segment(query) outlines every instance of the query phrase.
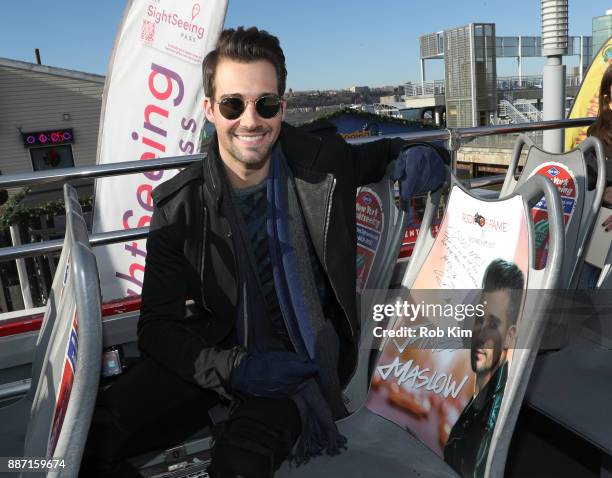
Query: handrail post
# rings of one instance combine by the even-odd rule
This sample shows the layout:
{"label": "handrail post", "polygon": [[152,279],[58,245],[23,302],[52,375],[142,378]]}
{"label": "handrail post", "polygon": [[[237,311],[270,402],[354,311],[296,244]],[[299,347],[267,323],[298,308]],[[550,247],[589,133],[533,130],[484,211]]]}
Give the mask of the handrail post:
{"label": "handrail post", "polygon": [[[17,271],[24,304],[25,309],[30,309],[34,307],[31,292],[25,261],[22,257],[21,259],[16,259]],[[9,228],[12,242],[14,246],[22,245],[19,232],[19,226],[16,224],[11,224]]]}
{"label": "handrail post", "polygon": [[[567,54],[569,41],[568,32],[568,0],[541,0],[542,38],[542,56],[546,56],[548,59],[543,71],[543,92],[544,120],[558,120],[565,118],[565,106],[566,68],[563,64],[563,55]],[[546,131],[543,136],[543,150],[554,153],[562,153],[564,144],[564,130],[557,130]]]}
{"label": "handrail post", "polygon": [[461,135],[456,129],[450,128],[446,130],[448,133],[447,148],[450,153],[451,162],[450,167],[453,173],[456,174],[457,164],[458,151],[461,146]]}

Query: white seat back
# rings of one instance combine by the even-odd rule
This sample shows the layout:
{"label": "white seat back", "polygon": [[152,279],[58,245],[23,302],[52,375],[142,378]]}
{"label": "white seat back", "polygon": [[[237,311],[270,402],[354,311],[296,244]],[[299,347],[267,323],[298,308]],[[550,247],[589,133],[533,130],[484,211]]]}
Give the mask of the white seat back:
{"label": "white seat back", "polygon": [[84,219],[73,188],[65,184],[64,191],[66,206],[66,233],[69,249],[65,270],[58,268],[56,274],[61,276],[62,286],[57,293],[56,319],[48,338],[46,348],[39,353],[44,356],[40,369],[40,376],[33,391],[33,402],[24,445],[24,456],[54,457],[63,459],[66,466],[48,476],[76,476],[80,462],[97,394],[101,364],[102,342],[100,290],[96,262],[90,247]]}
{"label": "white seat back", "polygon": [[357,193],[356,204],[357,244],[357,282],[356,286],[358,306],[361,328],[361,335],[356,370],[349,384],[345,387],[344,394],[346,405],[349,412],[353,412],[362,405],[366,397],[371,376],[370,359],[373,339],[372,330],[374,325],[371,315],[363,313],[371,309],[371,304],[384,300],[406,231],[407,214],[396,206],[394,186],[388,171],[381,182],[360,188]]}
{"label": "white seat back", "polygon": [[[456,182],[452,186],[445,214],[437,236],[433,237],[433,220],[440,194],[430,197],[413,256],[403,281],[401,291],[387,299],[387,306],[405,302],[417,305],[423,299],[443,305],[473,304],[479,296],[484,274],[492,263],[503,261],[521,276],[526,289],[549,289],[557,286],[561,272],[564,241],[561,201],[558,192],[550,181],[541,177],[534,177],[503,200],[484,200],[473,196]],[[442,338],[435,340],[420,335],[420,327],[435,331],[442,322],[433,321],[422,313],[414,321],[403,313],[394,313],[386,330],[395,332],[396,336],[383,342],[367,404],[370,410],[394,422],[417,437],[443,459],[445,449],[454,426],[463,413],[462,424],[467,423],[476,381],[465,336],[453,341],[446,329]],[[547,294],[529,294],[520,289],[519,296],[516,345],[507,352],[507,379],[502,375],[503,367],[499,367],[498,407],[489,423],[490,431],[487,438],[467,446],[467,461],[477,454],[485,476],[502,476],[509,443],[537,350],[543,327],[542,316],[530,311],[541,311],[549,299]],[[533,222],[529,210],[543,195],[549,205],[550,237],[548,260],[544,269],[536,270],[534,266],[535,234]],[[462,325],[456,308],[446,322],[448,326]],[[405,334],[410,327],[415,329],[415,338]]]}
{"label": "white seat back", "polygon": [[[601,142],[593,137],[588,138],[572,151],[560,154],[551,153],[541,150],[526,135],[520,134],[513,150],[512,159],[499,197],[511,195],[517,187],[523,184],[534,175],[542,175],[552,180],[561,194],[566,235],[564,263],[560,288],[575,287],[582,268],[585,250],[601,204],[606,182],[605,171],[605,155]],[[541,267],[545,260],[547,244],[548,219],[545,202],[541,201],[531,210],[535,220],[537,249],[536,254],[537,267]],[[596,156],[597,176],[594,189],[588,190],[586,155],[592,153]],[[527,158],[520,177],[516,178],[521,153],[525,145],[528,149]]]}

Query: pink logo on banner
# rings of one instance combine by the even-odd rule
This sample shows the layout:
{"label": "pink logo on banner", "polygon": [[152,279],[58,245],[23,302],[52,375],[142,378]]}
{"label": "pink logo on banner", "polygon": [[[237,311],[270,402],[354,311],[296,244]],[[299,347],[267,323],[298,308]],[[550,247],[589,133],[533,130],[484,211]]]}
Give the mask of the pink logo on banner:
{"label": "pink logo on banner", "polygon": [[379,246],[381,236],[384,223],[384,215],[382,211],[381,201],[377,194],[367,188],[363,188],[357,197],[356,202],[357,253],[357,282],[356,287],[358,291],[362,290],[366,283],[370,273],[376,252]]}
{"label": "pink logo on banner", "polygon": [[192,10],[192,14],[191,19],[192,21],[197,17],[200,12],[200,5],[197,3],[193,5]]}
{"label": "pink logo on banner", "polygon": [[[127,1],[128,7],[116,38],[104,93],[97,159],[98,164],[139,160],[147,161],[158,158],[196,154],[200,152],[201,130],[204,119],[201,63],[204,57],[215,45],[222,28],[228,0],[215,0],[204,2],[200,0]],[[93,229],[96,233],[149,226],[154,208],[152,192],[157,185],[175,175],[178,170],[154,170],[135,175],[96,179],[95,208]],[[146,251],[144,239],[121,244],[108,245],[96,250],[104,301],[140,294],[144,275]]]}
{"label": "pink logo on banner", "polygon": [[[560,193],[563,209],[563,214],[564,224],[567,226],[574,212],[578,196],[578,193],[574,174],[564,165],[557,163],[546,163],[536,170],[532,175],[536,174],[544,176],[551,180],[555,185]],[[543,196],[538,203],[532,208],[532,214],[534,223],[536,252],[536,269],[542,269],[546,264],[548,249],[548,216],[546,202]]]}
{"label": "pink logo on banner", "polygon": [[151,22],[147,20],[143,20],[141,31],[141,38],[144,42],[149,43],[153,42],[155,35],[155,23]]}

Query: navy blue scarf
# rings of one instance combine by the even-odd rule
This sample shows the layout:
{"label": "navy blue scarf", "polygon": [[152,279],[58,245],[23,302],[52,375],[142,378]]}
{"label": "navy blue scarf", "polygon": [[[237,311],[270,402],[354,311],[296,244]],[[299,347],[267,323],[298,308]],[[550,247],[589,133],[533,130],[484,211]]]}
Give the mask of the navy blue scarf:
{"label": "navy blue scarf", "polygon": [[324,316],[313,273],[310,256],[314,251],[303,218],[292,177],[281,150],[278,145],[273,151],[267,185],[268,208],[267,229],[274,281],[278,300],[289,335],[297,353],[310,358],[318,364],[319,372],[315,379],[310,379],[293,399],[299,409],[302,421],[302,432],[294,458],[298,464],[323,453],[331,455],[337,454],[346,442],[346,438],[339,433],[334,420],[347,415],[342,400],[338,372],[339,341],[333,326]]}

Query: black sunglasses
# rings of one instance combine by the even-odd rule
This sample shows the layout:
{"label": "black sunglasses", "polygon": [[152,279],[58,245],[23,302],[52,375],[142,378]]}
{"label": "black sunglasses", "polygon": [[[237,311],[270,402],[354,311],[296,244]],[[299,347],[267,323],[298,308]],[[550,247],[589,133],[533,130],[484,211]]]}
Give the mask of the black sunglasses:
{"label": "black sunglasses", "polygon": [[281,107],[281,101],[279,97],[275,95],[265,95],[255,100],[244,100],[239,97],[225,97],[218,102],[221,114],[228,120],[234,120],[239,118],[243,113],[247,107],[248,103],[254,102],[256,110],[259,116],[265,119],[270,119],[277,115]]}

